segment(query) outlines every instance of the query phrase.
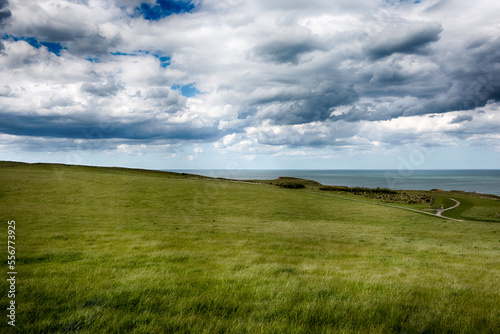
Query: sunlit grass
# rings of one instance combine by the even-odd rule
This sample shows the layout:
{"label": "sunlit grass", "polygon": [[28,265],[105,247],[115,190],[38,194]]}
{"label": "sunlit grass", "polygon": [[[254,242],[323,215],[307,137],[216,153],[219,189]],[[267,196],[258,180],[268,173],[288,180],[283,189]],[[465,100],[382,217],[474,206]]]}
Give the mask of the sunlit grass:
{"label": "sunlit grass", "polygon": [[[387,207],[339,199],[265,185],[195,179],[188,176],[116,169],[35,165],[0,168],[0,215],[4,226],[0,235],[6,241],[6,220],[15,219],[18,227],[18,330],[26,332],[101,332],[162,333],[166,332],[301,333],[321,332],[350,333],[444,333],[494,333],[500,326],[500,238],[499,225],[491,222],[456,222]],[[0,308],[5,309],[7,301],[3,296]],[[495,208],[496,203],[489,201],[485,207]]]}

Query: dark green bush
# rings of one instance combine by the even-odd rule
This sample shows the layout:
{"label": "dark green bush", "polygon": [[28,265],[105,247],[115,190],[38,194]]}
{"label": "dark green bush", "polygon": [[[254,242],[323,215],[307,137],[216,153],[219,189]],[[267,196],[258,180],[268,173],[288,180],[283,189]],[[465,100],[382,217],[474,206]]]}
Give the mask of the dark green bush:
{"label": "dark green bush", "polygon": [[306,186],[302,183],[298,182],[283,182],[281,183],[277,183],[276,185],[283,188],[296,189],[306,188],[304,187]]}

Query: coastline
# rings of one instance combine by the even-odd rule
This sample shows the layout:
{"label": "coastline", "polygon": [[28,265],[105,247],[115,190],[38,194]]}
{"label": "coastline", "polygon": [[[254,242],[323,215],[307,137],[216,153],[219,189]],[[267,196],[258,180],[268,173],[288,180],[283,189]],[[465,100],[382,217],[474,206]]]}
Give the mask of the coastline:
{"label": "coastline", "polygon": [[288,170],[252,170],[236,169],[232,170],[212,169],[186,169],[182,170],[168,170],[172,172],[195,174],[210,177],[243,180],[271,180],[280,177],[293,177],[316,181],[324,185],[335,185],[351,187],[384,188],[396,190],[412,190],[427,191],[433,189],[439,189],[445,191],[454,191],[471,193],[488,194],[500,196],[500,170],[458,170],[415,170],[410,172],[397,170]]}

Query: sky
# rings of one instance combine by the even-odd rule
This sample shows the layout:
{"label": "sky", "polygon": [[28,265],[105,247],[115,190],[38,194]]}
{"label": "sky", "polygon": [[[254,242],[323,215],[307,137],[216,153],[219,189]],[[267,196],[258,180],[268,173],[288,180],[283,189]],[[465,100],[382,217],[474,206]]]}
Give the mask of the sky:
{"label": "sky", "polygon": [[487,0],[251,0],[40,0],[34,1],[0,0],[0,160],[164,169],[461,169],[500,169],[500,2]]}

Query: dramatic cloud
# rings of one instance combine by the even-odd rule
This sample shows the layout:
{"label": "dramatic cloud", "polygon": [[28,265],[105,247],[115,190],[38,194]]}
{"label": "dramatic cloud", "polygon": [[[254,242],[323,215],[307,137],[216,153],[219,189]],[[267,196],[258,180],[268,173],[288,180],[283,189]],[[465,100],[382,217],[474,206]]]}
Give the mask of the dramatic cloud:
{"label": "dramatic cloud", "polygon": [[458,148],[483,147],[494,152],[500,150],[498,134],[500,99],[500,30],[496,13],[500,12],[500,3],[483,0],[473,2],[433,0],[409,1],[369,0],[254,1],[238,0],[123,0],[105,1],[69,0],[26,2],[0,0],[0,26],[4,32],[0,41],[0,149],[8,156],[17,152],[27,160],[42,152],[73,156],[71,151],[87,151],[115,157],[156,155],[149,166],[158,168],[164,160],[179,166],[201,167],[211,159],[217,161],[242,160],[254,167],[269,167],[271,159],[295,159],[299,162],[309,156],[319,163],[343,157],[361,157],[372,151],[383,157],[415,147],[454,147]]}
{"label": "dramatic cloud", "polygon": [[106,82],[94,84],[90,83],[84,83],[82,86],[82,91],[87,92],[93,94],[97,96],[103,97],[112,95],[116,95],[120,90],[124,88],[124,87],[115,81],[113,80],[107,80]]}
{"label": "dramatic cloud", "polygon": [[432,42],[439,40],[439,35],[443,29],[440,23],[423,23],[417,22],[405,27],[399,25],[386,28],[384,31],[372,37],[372,40],[366,49],[367,54],[373,59],[378,59],[389,56],[395,53],[409,54],[421,52],[425,46]]}
{"label": "dramatic cloud", "polygon": [[473,120],[473,116],[469,115],[460,115],[456,117],[449,123],[452,124],[457,124],[468,121],[472,121]]}
{"label": "dramatic cloud", "polygon": [[9,1],[7,0],[0,0],[0,27],[5,24],[8,19],[12,16],[11,11],[7,8],[9,4]]}
{"label": "dramatic cloud", "polygon": [[[11,11],[7,8],[9,4],[8,0],[0,0],[0,28],[1,28],[6,24],[8,19],[12,16]],[[4,48],[4,46],[1,40],[0,42],[0,53]]]}
{"label": "dramatic cloud", "polygon": [[299,57],[304,54],[320,49],[320,44],[308,38],[297,38],[294,36],[284,37],[286,36],[280,36],[270,40],[266,41],[255,46],[253,50],[255,55],[260,59],[267,62],[272,62],[278,64],[284,64],[289,63],[297,65],[299,62]]}

